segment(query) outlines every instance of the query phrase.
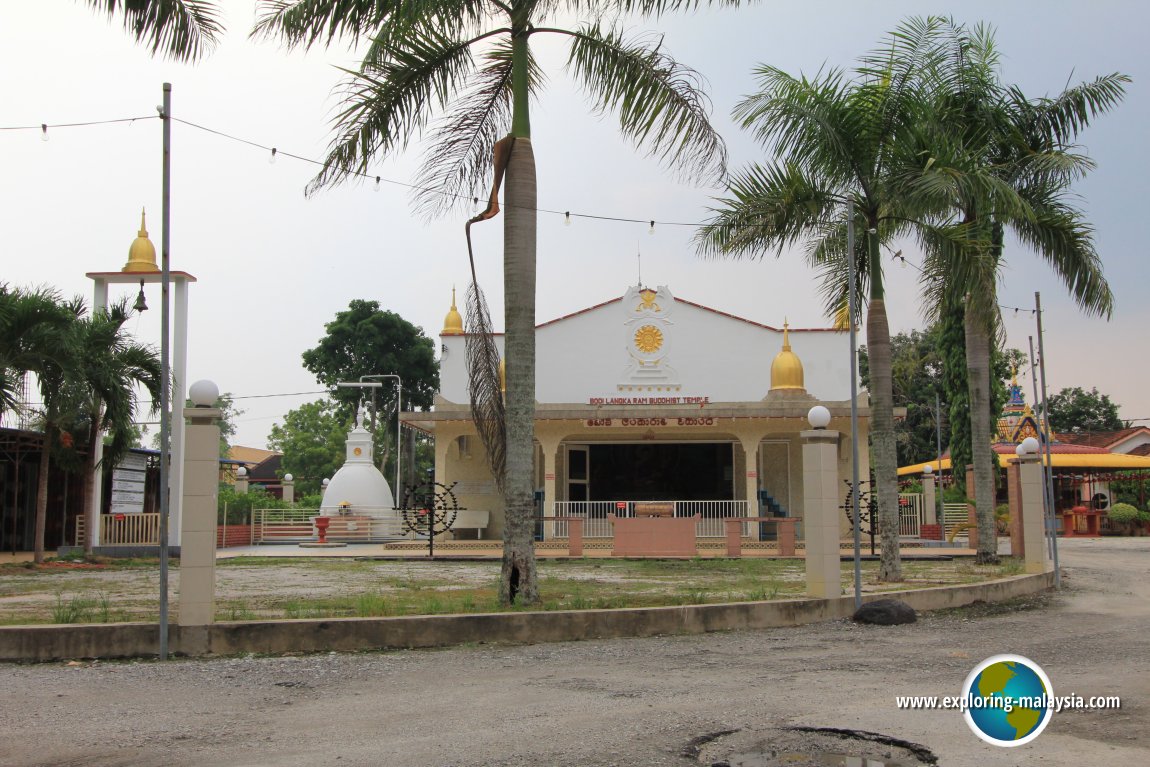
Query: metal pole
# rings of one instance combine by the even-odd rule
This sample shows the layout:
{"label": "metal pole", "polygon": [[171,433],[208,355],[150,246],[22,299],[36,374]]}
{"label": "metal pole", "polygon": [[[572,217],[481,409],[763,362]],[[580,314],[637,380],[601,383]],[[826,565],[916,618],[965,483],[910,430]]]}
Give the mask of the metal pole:
{"label": "metal pole", "polygon": [[401,441],[401,382],[399,376],[396,376],[397,418],[396,468],[396,504],[398,507],[398,498],[400,491],[400,487],[402,455],[403,451]]}
{"label": "metal pole", "polygon": [[855,322],[856,311],[855,302],[855,265],[854,210],[853,203],[847,206],[848,292],[848,319],[850,335],[851,407],[852,480],[851,491],[853,526],[854,601],[856,610],[861,607],[861,560],[860,549],[861,543],[859,485],[858,411],[857,372],[857,340]]}
{"label": "metal pole", "polygon": [[[1047,539],[1048,554],[1053,560],[1054,539],[1056,532],[1054,528],[1054,507],[1053,500],[1047,484],[1047,472],[1052,473],[1052,466],[1045,466],[1040,460],[1040,467],[1042,471],[1043,496],[1044,529]],[[1039,401],[1038,386],[1038,377],[1035,357],[1033,336],[1029,336],[1029,346],[1033,395],[1036,405]]]}
{"label": "metal pole", "polygon": [[[1049,413],[1045,367],[1045,360],[1040,293],[1036,290],[1035,294],[1039,355],[1039,367],[1041,379],[1043,417],[1042,426],[1043,434],[1046,446],[1046,461],[1050,469],[1047,475],[1047,484],[1053,508],[1054,495],[1052,475],[1051,442],[1051,431],[1049,425]],[[1056,588],[1060,588],[1060,574],[1057,536],[1054,527],[1056,520],[1052,519],[1054,582]]]}
{"label": "metal pole", "polygon": [[941,462],[942,458],[941,441],[941,410],[939,394],[936,390],[936,404],[935,408],[937,464],[935,473],[936,481],[936,518],[940,526],[940,545],[946,541],[945,520],[945,515],[942,494],[942,483]]}
{"label": "metal pole", "polygon": [[161,283],[162,287],[161,318],[161,383],[160,406],[160,517],[159,542],[160,564],[159,625],[159,660],[166,660],[168,653],[168,594],[169,558],[168,535],[170,504],[169,479],[171,414],[169,328],[170,246],[171,94],[171,83],[163,83],[162,125],[163,129],[162,183]]}

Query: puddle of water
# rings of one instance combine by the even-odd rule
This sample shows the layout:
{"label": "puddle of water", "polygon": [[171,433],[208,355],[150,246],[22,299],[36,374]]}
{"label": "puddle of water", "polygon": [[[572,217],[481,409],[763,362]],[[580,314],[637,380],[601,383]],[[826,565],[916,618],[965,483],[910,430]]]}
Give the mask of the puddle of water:
{"label": "puddle of water", "polygon": [[769,753],[759,752],[755,753],[733,755],[728,761],[729,767],[911,767],[908,763],[900,761],[878,760],[873,758],[847,754],[820,752],[791,752]]}

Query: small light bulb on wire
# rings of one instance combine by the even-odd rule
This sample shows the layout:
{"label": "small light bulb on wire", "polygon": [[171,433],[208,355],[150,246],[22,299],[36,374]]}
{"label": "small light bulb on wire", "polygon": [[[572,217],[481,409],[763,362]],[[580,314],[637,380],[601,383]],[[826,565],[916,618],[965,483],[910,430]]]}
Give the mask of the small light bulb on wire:
{"label": "small light bulb on wire", "polygon": [[374,191],[380,191],[381,185],[381,177],[376,175],[375,180]]}
{"label": "small light bulb on wire", "polygon": [[564,213],[565,219],[564,223],[567,227],[571,225],[571,215],[569,211]]}
{"label": "small light bulb on wire", "polygon": [[653,236],[655,233],[655,222],[656,221],[652,220],[648,223],[650,223],[649,231],[648,233]]}
{"label": "small light bulb on wire", "polygon": [[41,140],[46,143],[49,139],[48,131],[48,127],[45,123],[41,125],[42,131]]}
{"label": "small light bulb on wire", "polygon": [[275,164],[277,157],[277,148],[273,147],[271,149],[268,161],[269,164]]}

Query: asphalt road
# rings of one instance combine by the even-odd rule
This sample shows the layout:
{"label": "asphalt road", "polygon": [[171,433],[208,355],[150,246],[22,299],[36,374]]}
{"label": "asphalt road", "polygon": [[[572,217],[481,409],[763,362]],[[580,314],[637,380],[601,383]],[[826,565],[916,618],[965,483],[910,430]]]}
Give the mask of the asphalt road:
{"label": "asphalt road", "polygon": [[[792,752],[825,750],[914,764],[969,765],[1150,765],[1150,538],[1063,541],[1064,589],[1061,593],[1003,609],[988,607],[924,616],[914,625],[884,628],[858,626],[841,621],[796,628],[690,636],[523,646],[478,646],[439,651],[40,666],[0,665],[0,765],[124,767],[150,765],[587,765],[802,764]],[[974,737],[957,711],[899,711],[895,695],[958,695],[964,678],[980,660],[999,653],[1020,653],[1043,666],[1057,695],[1121,695],[1121,710],[1059,712],[1039,738],[1016,749],[995,748]],[[786,729],[795,727],[826,727],[873,732],[923,746],[920,752]]]}

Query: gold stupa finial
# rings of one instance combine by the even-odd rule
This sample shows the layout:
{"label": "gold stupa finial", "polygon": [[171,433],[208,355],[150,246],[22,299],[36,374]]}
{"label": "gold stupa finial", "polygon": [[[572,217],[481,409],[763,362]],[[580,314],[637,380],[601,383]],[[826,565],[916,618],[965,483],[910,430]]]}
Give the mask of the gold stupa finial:
{"label": "gold stupa finial", "polygon": [[122,269],[123,272],[158,272],[155,247],[148,237],[148,233],[146,229],[146,209],[142,209],[140,228],[137,236],[129,248],[129,259]]}
{"label": "gold stupa finial", "polygon": [[441,332],[441,336],[452,335],[464,335],[464,331],[463,320],[456,306],[456,291],[453,285],[452,292],[452,300],[449,312],[445,315],[444,326]]}
{"label": "gold stupa finial", "polygon": [[796,390],[805,391],[803,366],[798,356],[793,352],[789,340],[789,321],[785,320],[783,328],[783,343],[782,350],[776,355],[771,367],[771,391],[784,390]]}

